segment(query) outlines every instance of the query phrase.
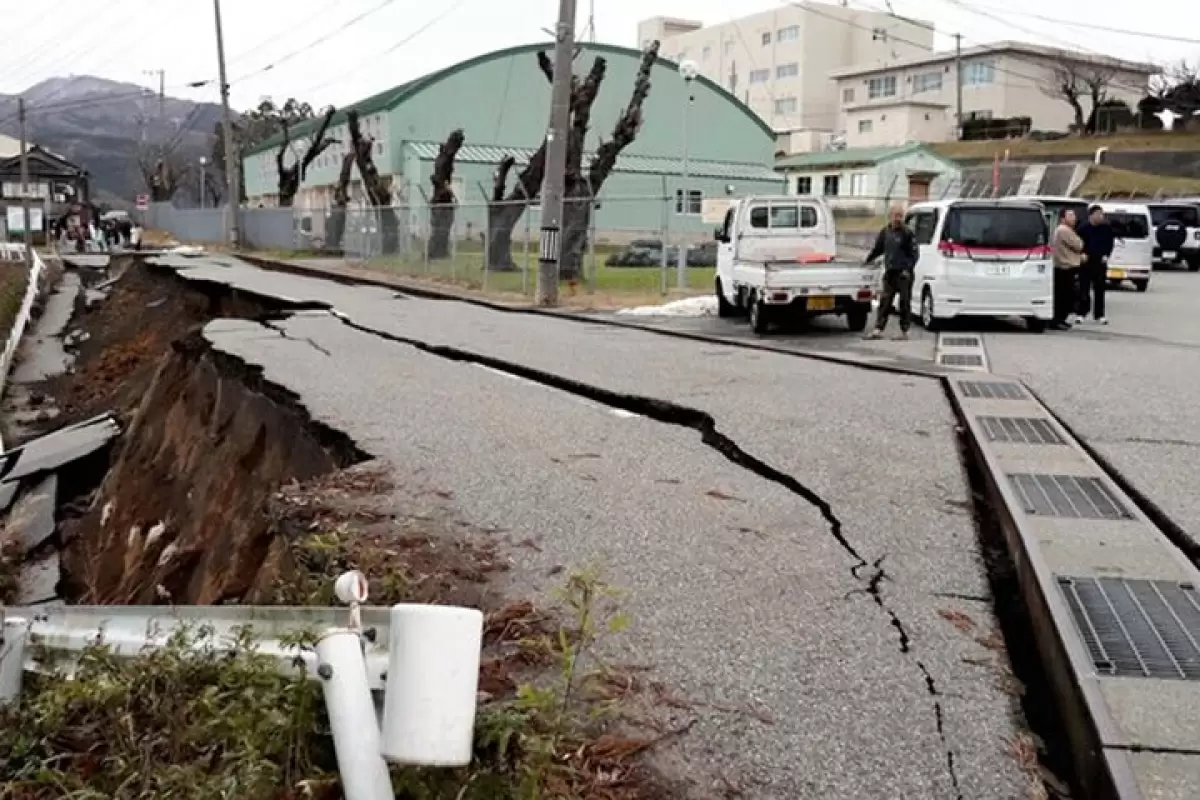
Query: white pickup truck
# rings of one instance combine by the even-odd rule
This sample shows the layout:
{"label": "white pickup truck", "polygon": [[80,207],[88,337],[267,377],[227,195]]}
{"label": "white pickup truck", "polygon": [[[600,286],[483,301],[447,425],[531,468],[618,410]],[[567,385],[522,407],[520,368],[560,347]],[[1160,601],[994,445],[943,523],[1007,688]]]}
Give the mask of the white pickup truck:
{"label": "white pickup truck", "polygon": [[784,319],[829,314],[845,314],[849,329],[857,332],[866,329],[878,279],[877,271],[857,261],[836,259],[835,224],[828,205],[819,198],[791,196],[754,196],[737,199],[728,210],[722,225],[716,230],[717,252],[717,274],[715,284],[719,317],[749,316],[752,331],[760,335],[768,332],[771,324]]}

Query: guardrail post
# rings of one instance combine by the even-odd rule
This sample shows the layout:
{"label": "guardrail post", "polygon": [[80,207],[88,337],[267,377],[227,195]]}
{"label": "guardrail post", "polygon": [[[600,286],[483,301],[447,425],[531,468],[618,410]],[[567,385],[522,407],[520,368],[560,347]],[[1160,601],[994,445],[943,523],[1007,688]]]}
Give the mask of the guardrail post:
{"label": "guardrail post", "polygon": [[3,610],[0,610],[0,706],[15,701],[21,694],[24,663],[24,652],[26,644],[26,634],[17,620],[11,622],[5,619]]}
{"label": "guardrail post", "polygon": [[387,767],[382,755],[379,724],[368,681],[361,639],[357,632],[349,630],[328,631],[316,646],[318,676],[321,680],[344,794],[347,800],[393,800],[394,795]]}

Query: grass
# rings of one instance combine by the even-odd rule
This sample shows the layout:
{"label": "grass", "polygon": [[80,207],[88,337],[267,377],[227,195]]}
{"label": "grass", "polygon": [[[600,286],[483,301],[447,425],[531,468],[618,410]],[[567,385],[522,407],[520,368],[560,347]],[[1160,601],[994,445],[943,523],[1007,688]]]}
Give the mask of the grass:
{"label": "grass", "polygon": [[995,155],[1003,156],[1006,150],[1013,157],[1060,156],[1077,156],[1090,158],[1100,146],[1116,152],[1163,151],[1181,151],[1200,150],[1200,134],[1188,132],[1143,132],[1139,133],[1084,137],[1071,137],[1050,141],[1039,141],[1023,139],[932,143],[929,147],[944,157],[969,161],[990,159]]}
{"label": "grass", "polygon": [[1103,166],[1096,166],[1090,168],[1084,181],[1077,190],[1078,195],[1090,197],[1121,196],[1146,197],[1190,195],[1200,194],[1200,179],[1165,176]]}
{"label": "grass", "polygon": [[20,264],[0,263],[0,329],[6,339],[23,301],[27,283],[27,277],[24,265]]}

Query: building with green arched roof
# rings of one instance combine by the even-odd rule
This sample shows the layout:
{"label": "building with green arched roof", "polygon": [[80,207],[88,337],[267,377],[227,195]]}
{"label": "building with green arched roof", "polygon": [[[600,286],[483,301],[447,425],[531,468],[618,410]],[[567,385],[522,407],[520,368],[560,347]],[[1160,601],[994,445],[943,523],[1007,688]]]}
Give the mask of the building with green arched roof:
{"label": "building with green arched roof", "polygon": [[[418,218],[431,190],[430,176],[439,145],[456,127],[465,131],[466,143],[456,158],[454,189],[460,205],[456,225],[484,229],[486,198],[497,163],[507,154],[517,159],[518,170],[544,139],[549,115],[550,86],[537,63],[537,53],[553,47],[534,43],[482,55],[378,94],[337,112],[329,134],[339,140],[311,166],[293,203],[298,210],[317,212],[330,206],[342,159],[350,144],[344,116],[351,107],[359,112],[363,132],[374,139],[374,162],[382,175],[391,177],[396,205],[409,207]],[[674,62],[660,58],[651,71],[651,90],[643,108],[643,123],[634,142],[625,149],[598,196],[595,221],[598,239],[615,241],[664,228],[698,233],[711,227],[700,214],[706,198],[782,192],[786,181],[773,170],[776,145],[772,130],[740,100],[702,76],[686,84]],[[606,59],[607,71],[592,113],[587,152],[610,137],[614,124],[629,100],[642,55],[641,51],[607,44],[581,43],[575,71],[585,73],[595,56]],[[242,165],[249,205],[277,205],[276,153],[283,139],[277,136],[244,153]],[[315,121],[292,129],[293,159],[316,129]],[[366,205],[356,169],[351,187],[352,205]],[[683,204],[685,143],[687,153],[689,204]]]}

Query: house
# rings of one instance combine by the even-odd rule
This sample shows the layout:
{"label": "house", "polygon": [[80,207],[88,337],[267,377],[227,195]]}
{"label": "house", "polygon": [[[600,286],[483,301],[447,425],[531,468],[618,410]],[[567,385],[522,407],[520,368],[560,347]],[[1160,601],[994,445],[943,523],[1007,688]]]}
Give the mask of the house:
{"label": "house", "polygon": [[[38,234],[46,230],[48,220],[71,215],[81,215],[86,223],[90,195],[88,171],[35,143],[28,146],[28,188],[30,197],[30,215],[34,233]],[[0,238],[7,240],[21,236],[21,211],[15,210],[22,207],[20,141],[0,134]]]}
{"label": "house", "polygon": [[659,17],[645,20],[638,25],[638,42],[661,41],[663,55],[675,61],[693,61],[700,73],[730,92],[755,111],[777,134],[780,151],[814,150],[837,128],[840,108],[837,87],[827,78],[831,71],[857,65],[880,65],[929,53],[933,47],[933,24],[905,19],[887,13],[807,1],[779,5],[776,9],[705,27],[700,22]]}
{"label": "house", "polygon": [[786,177],[789,194],[822,196],[836,212],[853,215],[882,216],[890,204],[915,202],[943,197],[957,185],[961,171],[955,163],[938,155],[921,143],[893,147],[853,148],[794,154],[779,158],[775,168]]}
{"label": "house", "polygon": [[[550,85],[538,68],[537,53],[553,49],[550,44],[520,46],[488,53],[385,91],[338,111],[328,135],[340,141],[321,155],[307,172],[293,205],[301,210],[330,208],[341,163],[350,146],[345,113],[357,109],[363,133],[374,140],[373,159],[382,177],[390,177],[395,203],[411,214],[411,225],[420,226],[427,220],[430,179],[440,143],[455,129],[463,129],[466,142],[456,156],[453,186],[458,205],[455,224],[462,232],[486,229],[487,203],[498,163],[510,155],[521,169],[544,139],[550,106]],[[594,217],[598,241],[618,242],[660,231],[665,222],[669,230],[698,236],[710,232],[702,217],[706,199],[736,194],[781,193],[784,179],[774,170],[775,139],[772,130],[736,97],[702,76],[686,84],[674,64],[660,59],[652,68],[652,88],[643,108],[644,122],[601,189]],[[607,72],[592,111],[588,150],[609,139],[617,119],[628,103],[642,56],[641,51],[599,43],[581,43],[575,69],[586,70],[598,55],[606,60]],[[277,136],[244,153],[243,165],[248,205],[278,205],[277,152],[283,140]],[[292,129],[293,140],[313,135],[317,122],[307,122]],[[350,188],[354,205],[365,204],[357,170]],[[695,123],[689,142],[680,134],[684,114]]]}
{"label": "house", "polygon": [[[961,58],[963,120],[1030,117],[1033,130],[1065,132],[1075,121],[1074,110],[1058,90],[1062,78],[1074,79],[1084,92],[1083,108],[1090,111],[1086,82],[1095,79],[1102,83],[1106,99],[1123,101],[1133,107],[1146,95],[1149,78],[1161,70],[1154,65],[1012,41],[1006,41],[962,49]],[[836,70],[830,73],[840,104],[838,129],[848,147],[890,147],[914,141],[937,142],[957,139],[958,70],[954,51],[946,51],[905,58],[889,64],[871,63]]]}

